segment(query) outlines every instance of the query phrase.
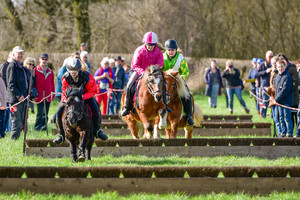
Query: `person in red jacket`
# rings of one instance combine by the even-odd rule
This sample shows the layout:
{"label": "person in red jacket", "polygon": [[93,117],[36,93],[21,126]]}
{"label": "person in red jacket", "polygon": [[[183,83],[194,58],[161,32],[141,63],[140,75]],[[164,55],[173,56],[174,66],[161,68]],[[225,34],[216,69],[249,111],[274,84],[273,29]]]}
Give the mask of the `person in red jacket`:
{"label": "person in red jacket", "polygon": [[[48,54],[46,53],[42,53],[39,58],[39,63],[40,63],[34,70],[35,75],[36,79],[36,83],[35,88],[37,89],[38,95],[35,100],[38,104],[37,105],[37,112],[35,125],[34,129],[37,131],[43,131],[47,129],[46,121],[48,121],[48,116],[50,104],[52,101],[52,97],[51,92],[55,92],[54,81],[54,76],[53,72],[48,66]],[[44,94],[45,92],[45,97],[49,97],[48,98],[44,100],[47,102],[44,103],[43,98],[44,98]],[[45,110],[44,105],[47,106]]]}
{"label": "person in red jacket", "polygon": [[73,58],[68,58],[65,64],[67,71],[64,75],[62,79],[62,97],[61,102],[57,111],[56,121],[59,133],[53,142],[58,144],[64,142],[65,138],[65,134],[63,128],[62,119],[62,115],[64,110],[64,106],[63,102],[66,102],[66,97],[65,93],[67,87],[79,87],[83,86],[83,99],[85,104],[87,104],[92,112],[92,118],[94,129],[93,133],[95,137],[99,138],[103,140],[109,139],[103,132],[100,128],[101,122],[100,114],[98,105],[95,99],[93,98],[97,91],[96,82],[94,78],[89,72],[81,70],[81,63],[79,59]]}

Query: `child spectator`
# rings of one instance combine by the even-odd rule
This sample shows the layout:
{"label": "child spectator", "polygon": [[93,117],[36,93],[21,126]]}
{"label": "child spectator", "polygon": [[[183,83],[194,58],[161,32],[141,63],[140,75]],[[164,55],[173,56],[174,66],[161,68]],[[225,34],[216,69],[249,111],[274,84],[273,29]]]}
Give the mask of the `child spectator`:
{"label": "child spectator", "polygon": [[101,64],[101,66],[96,72],[94,75],[94,77],[96,81],[97,84],[99,84],[99,88],[98,92],[101,93],[96,96],[96,99],[99,104],[100,107],[103,100],[102,113],[104,115],[108,114],[107,113],[108,105],[108,97],[107,93],[109,88],[112,89],[113,87],[112,85],[114,81],[115,77],[113,70],[109,67],[109,59],[110,58],[106,57],[104,58],[103,58],[100,64]]}
{"label": "child spectator", "polygon": [[[274,101],[280,104],[288,107],[292,107],[293,105],[293,81],[288,71],[287,67],[287,63],[284,59],[280,59],[280,60],[276,62],[276,67],[278,71],[278,75],[276,75],[274,79],[275,95],[275,99],[271,98]],[[279,111],[279,118],[282,130],[280,137],[292,137],[293,135],[293,127],[291,117],[291,112],[290,108],[286,108],[279,105],[278,107]]]}

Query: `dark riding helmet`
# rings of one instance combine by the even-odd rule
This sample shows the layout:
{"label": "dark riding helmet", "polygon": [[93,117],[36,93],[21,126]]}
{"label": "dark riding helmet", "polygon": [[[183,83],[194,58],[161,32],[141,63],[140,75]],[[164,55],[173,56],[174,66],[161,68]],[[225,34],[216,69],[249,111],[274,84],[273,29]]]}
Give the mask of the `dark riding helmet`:
{"label": "dark riding helmet", "polygon": [[165,48],[168,50],[177,49],[178,48],[178,44],[177,44],[176,40],[172,39],[168,39],[165,43]]}
{"label": "dark riding helmet", "polygon": [[81,67],[81,63],[79,59],[75,58],[70,58],[72,57],[68,58],[67,59],[65,62],[65,67],[66,67],[68,71],[80,71]]}

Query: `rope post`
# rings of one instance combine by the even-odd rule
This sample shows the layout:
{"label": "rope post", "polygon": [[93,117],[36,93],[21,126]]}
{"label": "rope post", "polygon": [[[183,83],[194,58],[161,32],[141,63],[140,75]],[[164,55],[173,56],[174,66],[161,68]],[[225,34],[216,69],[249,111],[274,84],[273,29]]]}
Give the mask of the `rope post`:
{"label": "rope post", "polygon": [[44,110],[45,122],[47,137],[48,135],[48,133],[47,120],[48,122],[47,117],[46,102],[45,90],[44,92],[43,90],[43,99],[44,103],[43,101],[44,105]]}
{"label": "rope post", "polygon": [[25,156],[26,150],[26,139],[28,128],[28,122],[27,124],[28,116],[29,104],[30,96],[32,81],[33,72],[35,71],[31,70],[30,81],[29,80],[28,96],[26,97],[27,99],[24,118],[23,128],[24,126],[23,131],[24,131],[23,148],[23,156]]}

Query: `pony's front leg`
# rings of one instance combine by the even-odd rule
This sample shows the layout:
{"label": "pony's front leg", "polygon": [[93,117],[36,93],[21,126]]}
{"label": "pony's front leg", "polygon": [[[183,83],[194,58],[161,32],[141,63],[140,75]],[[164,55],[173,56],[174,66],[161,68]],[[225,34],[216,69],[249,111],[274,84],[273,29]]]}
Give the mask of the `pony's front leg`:
{"label": "pony's front leg", "polygon": [[168,117],[166,110],[167,109],[160,109],[159,112],[159,116],[160,122],[159,120],[158,128],[161,130],[165,129],[167,125],[167,115]]}
{"label": "pony's front leg", "polygon": [[77,155],[76,146],[75,142],[71,142],[70,140],[71,154],[73,163],[74,162],[78,161],[77,160]]}
{"label": "pony's front leg", "polygon": [[153,133],[153,138],[157,139],[160,138],[160,131],[158,127],[159,122],[160,118],[160,117],[157,116],[155,119],[155,121]]}
{"label": "pony's front leg", "polygon": [[145,135],[147,139],[148,137],[148,139],[152,137],[153,131],[153,127],[149,120],[148,121],[148,117],[145,115],[140,113],[139,115],[142,122],[145,130]]}
{"label": "pony's front leg", "polygon": [[85,160],[85,151],[87,140],[87,136],[86,131],[82,131],[78,132],[80,133],[80,139],[78,147],[79,154],[78,159],[77,161],[80,162],[84,162]]}

